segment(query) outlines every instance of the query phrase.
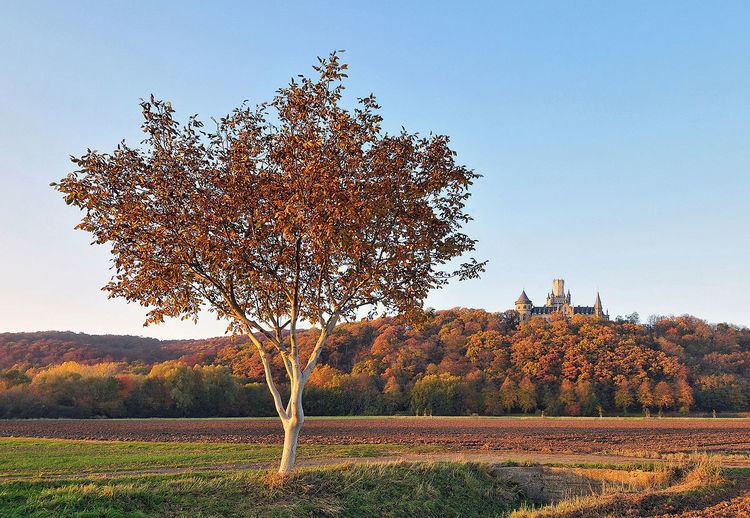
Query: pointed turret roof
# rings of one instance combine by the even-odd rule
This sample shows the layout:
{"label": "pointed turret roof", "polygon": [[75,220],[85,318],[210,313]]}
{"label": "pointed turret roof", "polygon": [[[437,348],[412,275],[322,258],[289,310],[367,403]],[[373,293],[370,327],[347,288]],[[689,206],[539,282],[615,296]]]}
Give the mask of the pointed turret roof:
{"label": "pointed turret roof", "polygon": [[529,304],[532,302],[531,301],[528,297],[525,292],[525,290],[524,289],[516,302],[516,304]]}
{"label": "pointed turret roof", "polygon": [[598,291],[594,307],[597,308],[601,309],[603,305],[602,304],[599,293]]}

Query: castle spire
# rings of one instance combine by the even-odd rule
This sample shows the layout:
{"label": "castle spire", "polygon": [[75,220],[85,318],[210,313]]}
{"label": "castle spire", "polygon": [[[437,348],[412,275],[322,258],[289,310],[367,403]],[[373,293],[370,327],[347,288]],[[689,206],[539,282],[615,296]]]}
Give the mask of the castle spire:
{"label": "castle spire", "polygon": [[601,300],[599,292],[597,292],[597,295],[594,307],[594,315],[600,318],[604,316],[603,306]]}
{"label": "castle spire", "polygon": [[515,304],[516,310],[517,310],[522,321],[527,319],[531,316],[533,308],[533,304],[526,294],[524,289],[521,294],[517,300]]}
{"label": "castle spire", "polygon": [[520,304],[527,304],[531,303],[531,301],[528,297],[524,289],[521,294],[517,300],[516,304],[522,303]]}

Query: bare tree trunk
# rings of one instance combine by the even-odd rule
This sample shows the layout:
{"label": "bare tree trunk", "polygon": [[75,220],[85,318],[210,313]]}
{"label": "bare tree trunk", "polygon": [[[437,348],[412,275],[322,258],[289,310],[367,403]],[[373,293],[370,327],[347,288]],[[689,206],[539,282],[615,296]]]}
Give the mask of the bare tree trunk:
{"label": "bare tree trunk", "polygon": [[284,423],[284,427],[285,435],[281,460],[278,473],[285,476],[292,472],[295,462],[299,433],[302,427],[302,421],[291,419]]}
{"label": "bare tree trunk", "polygon": [[321,318],[322,328],[321,333],[308,360],[304,370],[300,367],[294,322],[292,324],[290,336],[291,346],[291,352],[281,344],[282,328],[276,328],[276,339],[267,333],[263,333],[276,347],[282,358],[290,381],[290,397],[285,408],[281,395],[273,379],[271,362],[262,344],[253,334],[253,325],[241,312],[237,315],[245,324],[245,330],[258,351],[264,370],[267,385],[273,398],[275,408],[283,426],[285,435],[279,472],[284,477],[292,472],[295,462],[298,437],[304,421],[304,413],[302,403],[302,397],[303,389],[312,372],[320,356],[321,350],[339,318],[338,313],[334,313],[326,322]]}
{"label": "bare tree trunk", "polygon": [[300,370],[296,368],[291,383],[291,392],[287,411],[289,418],[282,421],[285,434],[281,460],[279,468],[279,474],[284,475],[288,475],[292,472],[295,462],[298,439],[304,420],[304,413],[302,405],[303,382],[299,379],[302,377]]}

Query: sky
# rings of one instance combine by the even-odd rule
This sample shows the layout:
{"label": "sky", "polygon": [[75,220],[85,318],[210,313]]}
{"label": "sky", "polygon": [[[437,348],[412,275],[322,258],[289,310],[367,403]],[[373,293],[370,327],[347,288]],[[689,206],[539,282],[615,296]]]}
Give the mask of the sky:
{"label": "sky", "polygon": [[205,120],[224,115],[244,101],[263,102],[295,75],[309,73],[317,57],[342,48],[351,75],[346,87],[352,97],[374,93],[382,106],[385,129],[448,134],[461,162],[484,176],[474,186],[468,209],[474,219],[465,230],[479,241],[476,257],[490,261],[481,279],[454,284],[430,294],[426,305],[439,309],[461,306],[498,311],[510,309],[522,289],[541,306],[554,278],[564,278],[576,305],[593,305],[597,290],[611,315],[692,314],[710,321],[750,326],[750,3],[684,1],[440,2],[7,2],[0,18],[0,331],[64,330],[174,338],[212,337],[224,333],[225,325],[208,315],[197,323],[174,321],[144,329],[145,308],[108,298],[100,289],[112,275],[107,248],[90,246],[91,237],[73,228],[81,216],[47,185],[73,170],[69,158],[90,148],[109,152],[122,138],[134,144],[141,140],[138,100],[151,94],[172,101],[179,118],[197,113]]}

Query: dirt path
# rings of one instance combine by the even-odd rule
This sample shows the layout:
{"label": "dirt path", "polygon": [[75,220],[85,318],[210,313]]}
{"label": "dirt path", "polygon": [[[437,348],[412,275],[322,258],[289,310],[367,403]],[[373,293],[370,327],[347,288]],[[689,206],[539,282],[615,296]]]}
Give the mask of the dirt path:
{"label": "dirt path", "polygon": [[[498,464],[510,461],[514,462],[547,465],[569,465],[588,464],[617,466],[624,465],[666,462],[661,459],[652,459],[640,457],[590,454],[553,454],[533,452],[483,452],[467,451],[458,453],[433,453],[423,454],[409,453],[387,456],[365,457],[342,457],[307,459],[302,459],[297,462],[297,467],[313,467],[346,464],[371,464],[401,462],[473,462],[491,464]],[[0,480],[29,480],[109,478],[128,476],[209,472],[272,469],[278,464],[274,462],[229,463],[201,466],[184,466],[162,467],[128,470],[114,470],[98,472],[21,474],[0,474]],[[725,467],[750,467],[750,459],[724,458],[719,457],[721,465]]]}

